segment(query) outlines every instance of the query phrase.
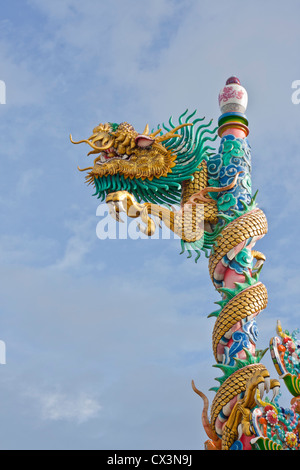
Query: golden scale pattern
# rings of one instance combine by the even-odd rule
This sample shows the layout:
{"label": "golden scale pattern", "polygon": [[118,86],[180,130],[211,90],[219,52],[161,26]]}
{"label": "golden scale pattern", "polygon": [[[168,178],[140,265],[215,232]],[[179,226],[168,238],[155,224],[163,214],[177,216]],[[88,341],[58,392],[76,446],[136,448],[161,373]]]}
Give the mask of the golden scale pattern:
{"label": "golden scale pattern", "polygon": [[197,193],[202,189],[206,187],[207,187],[207,165],[205,161],[204,161],[198,167],[199,171],[196,171],[193,176],[193,180],[188,180],[183,183],[182,198],[181,197],[182,204],[185,204],[190,198],[192,196]]}
{"label": "golden scale pattern", "polygon": [[[200,169],[200,171],[196,171],[193,176],[194,176],[193,180],[188,180],[183,184],[182,197],[182,205],[186,204],[189,199],[195,194],[200,192],[200,191],[208,186],[208,180],[207,163],[204,161],[202,161],[198,168]],[[211,204],[204,204],[205,221],[214,224],[218,224],[218,220],[217,213],[218,215],[217,203],[213,199]]]}
{"label": "golden scale pattern", "polygon": [[230,300],[222,310],[215,323],[213,331],[213,347],[214,355],[217,361],[217,347],[223,335],[227,332],[239,321],[257,313],[266,308],[268,300],[267,288],[261,282],[249,288],[247,288]]}
{"label": "golden scale pattern", "polygon": [[265,215],[261,209],[255,209],[254,210],[243,215],[233,221],[225,227],[217,241],[217,245],[209,259],[209,272],[213,283],[214,283],[213,276],[216,266],[227,253],[241,242],[246,240],[251,237],[258,236],[262,236],[266,234],[268,229],[267,220]]}
{"label": "golden scale pattern", "polygon": [[204,215],[202,210],[197,204],[193,204],[190,208],[186,209],[186,208],[182,211],[174,213],[174,232],[183,240],[187,242],[194,242],[202,238],[204,231],[204,227],[201,223],[201,219],[203,220]]}

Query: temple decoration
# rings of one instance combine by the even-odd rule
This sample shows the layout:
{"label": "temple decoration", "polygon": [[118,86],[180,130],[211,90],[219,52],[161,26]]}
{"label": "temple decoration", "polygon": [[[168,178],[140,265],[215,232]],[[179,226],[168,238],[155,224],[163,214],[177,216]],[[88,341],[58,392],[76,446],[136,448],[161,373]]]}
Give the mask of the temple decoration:
{"label": "temple decoration", "polygon": [[[81,170],[87,172],[86,181],[95,187],[95,196],[108,204],[110,214],[120,222],[122,211],[129,217],[141,220],[139,228],[150,237],[162,222],[180,238],[182,251],[197,262],[202,252],[209,260],[208,264],[210,279],[221,298],[216,303],[219,307],[208,316],[215,319],[212,338],[212,348],[216,367],[223,375],[216,379],[219,385],[212,388],[215,393],[210,409],[207,397],[192,380],[192,388],[203,400],[202,422],[208,438],[203,447],[210,450],[261,450],[299,449],[300,375],[300,354],[296,334],[283,331],[278,321],[277,328],[278,335],[270,340],[270,352],[278,375],[293,396],[290,409],[279,406],[280,380],[272,377],[261,361],[268,348],[262,351],[256,348],[258,334],[257,317],[267,306],[268,298],[267,289],[259,278],[266,256],[255,249],[256,244],[268,231],[266,215],[257,205],[257,191],[253,196],[251,178],[251,150],[248,140],[249,130],[246,112],[248,101],[247,92],[237,77],[230,77],[219,94],[220,115],[217,128],[211,128],[212,121],[205,123],[204,119],[195,117],[196,111],[190,114],[186,110],[175,125],[171,117],[168,122],[150,131],[149,124],[140,134],[127,122],[99,124],[88,138],[74,143],[87,143],[92,150],[87,154],[95,156],[93,164]],[[211,145],[220,137],[218,153]]]}

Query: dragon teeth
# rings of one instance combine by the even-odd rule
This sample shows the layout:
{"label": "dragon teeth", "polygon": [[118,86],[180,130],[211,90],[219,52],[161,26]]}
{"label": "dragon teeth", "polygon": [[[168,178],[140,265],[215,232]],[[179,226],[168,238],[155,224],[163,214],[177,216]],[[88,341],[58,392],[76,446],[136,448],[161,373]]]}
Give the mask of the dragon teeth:
{"label": "dragon teeth", "polygon": [[[109,161],[120,158],[120,159],[124,160],[128,160],[132,157],[129,155],[125,154],[121,155],[117,153],[113,154],[112,153],[108,154],[104,152],[103,152],[99,154],[100,160],[97,161],[96,164],[100,165]],[[108,159],[105,157],[109,156],[110,158]]]}
{"label": "dragon teeth", "polygon": [[261,400],[262,399],[264,395],[265,388],[265,384],[264,383],[260,383],[258,386],[259,391],[260,395]]}
{"label": "dragon teeth", "polygon": [[265,380],[265,389],[267,393],[270,391],[270,377],[266,377]]}
{"label": "dragon teeth", "polygon": [[280,388],[281,387],[277,386],[272,389],[273,393],[272,400],[270,401],[273,401],[279,393],[280,389]]}

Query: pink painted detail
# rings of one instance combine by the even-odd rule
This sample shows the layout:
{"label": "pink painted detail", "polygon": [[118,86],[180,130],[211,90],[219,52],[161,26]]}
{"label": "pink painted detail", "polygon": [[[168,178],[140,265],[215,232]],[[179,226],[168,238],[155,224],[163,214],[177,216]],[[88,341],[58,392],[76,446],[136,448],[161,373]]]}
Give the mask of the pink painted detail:
{"label": "pink painted detail", "polygon": [[242,89],[236,90],[234,87],[230,86],[225,86],[222,91],[219,95],[219,103],[220,105],[221,101],[227,102],[230,99],[234,98],[239,100],[242,99],[242,98],[244,94],[244,90]]}
{"label": "pink painted detail", "polygon": [[247,436],[244,434],[242,434],[239,440],[240,440],[243,445],[243,450],[252,450],[251,441],[254,437],[256,437],[255,435]]}
{"label": "pink painted detail", "polygon": [[154,139],[152,139],[148,136],[144,135],[138,135],[135,140],[137,146],[144,148],[148,147],[152,145],[154,141]]}
{"label": "pink painted detail", "polygon": [[222,261],[220,261],[217,265],[214,272],[214,278],[219,281],[223,280],[227,267],[222,264]]}
{"label": "pink painted detail", "polygon": [[245,247],[247,240],[245,240],[241,242],[232,249],[231,249],[229,253],[231,253],[231,259],[235,256]]}
{"label": "pink painted detail", "polygon": [[[229,268],[223,264],[221,259],[217,265],[214,271],[214,278],[219,281],[223,280],[226,274],[226,270]],[[231,252],[232,254],[231,259],[237,255],[245,246],[247,242],[247,240],[245,240],[232,249]],[[238,282],[244,282],[244,280],[242,281],[235,281]],[[227,287],[229,286],[225,286],[223,287]]]}
{"label": "pink painted detail", "polygon": [[236,287],[235,284],[236,282],[241,283],[245,282],[245,277],[243,274],[239,274],[237,273],[229,267],[228,267],[225,272],[224,277],[224,287],[228,288],[233,289]]}
{"label": "pink painted detail", "polygon": [[233,135],[237,138],[239,138],[243,139],[248,136],[246,130],[234,128],[228,128],[222,132],[221,137],[228,135]]}

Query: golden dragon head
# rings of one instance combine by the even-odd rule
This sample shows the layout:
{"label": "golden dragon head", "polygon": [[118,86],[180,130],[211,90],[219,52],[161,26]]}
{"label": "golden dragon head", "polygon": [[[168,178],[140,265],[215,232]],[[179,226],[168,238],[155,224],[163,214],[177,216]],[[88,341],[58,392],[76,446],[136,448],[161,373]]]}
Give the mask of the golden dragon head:
{"label": "golden dragon head", "polygon": [[195,115],[196,110],[182,123],[182,119],[186,112],[179,119],[179,124],[175,126],[169,119],[169,124],[150,132],[148,123],[142,133],[137,132],[130,123],[124,122],[120,124],[110,123],[100,124],[94,128],[91,137],[75,142],[70,134],[70,139],[73,144],[87,143],[91,149],[87,156],[95,155],[93,165],[79,170],[88,172],[86,178],[87,182],[95,185],[96,191],[95,195],[104,200],[109,193],[123,190],[127,191],[135,197],[137,201],[172,204],[180,202],[182,181],[191,179],[199,164],[206,156],[209,147],[203,144],[208,140],[213,140],[217,138],[203,137],[205,133],[215,134],[215,130],[208,130],[211,123],[198,126],[194,125],[205,119],[196,119],[189,123],[189,119]]}
{"label": "golden dragon head", "polygon": [[156,177],[166,176],[175,165],[176,154],[161,143],[181,136],[175,133],[180,129],[191,124],[183,124],[178,126],[171,131],[161,135],[161,128],[150,134],[148,123],[143,131],[140,135],[128,122],[124,122],[118,125],[110,123],[100,124],[93,130],[93,134],[88,139],[74,142],[70,134],[70,139],[73,144],[87,143],[93,150],[88,153],[97,155],[94,161],[93,167],[89,167],[79,171],[91,170],[87,179],[92,179],[110,175],[120,174],[127,178],[138,178],[151,180]]}

